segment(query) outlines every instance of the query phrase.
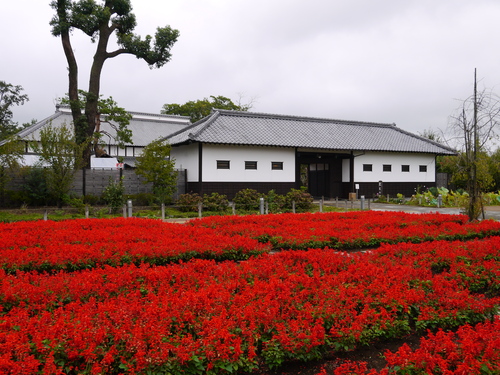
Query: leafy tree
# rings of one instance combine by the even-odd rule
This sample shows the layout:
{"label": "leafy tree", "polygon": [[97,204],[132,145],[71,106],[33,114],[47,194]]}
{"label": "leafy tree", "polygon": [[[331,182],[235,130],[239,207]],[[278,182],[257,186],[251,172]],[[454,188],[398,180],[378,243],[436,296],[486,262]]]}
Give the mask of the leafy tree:
{"label": "leafy tree", "polygon": [[190,117],[191,122],[193,123],[209,115],[213,109],[235,110],[240,111],[248,111],[252,106],[252,104],[236,104],[229,98],[222,96],[210,96],[210,98],[204,98],[203,100],[191,101],[181,105],[179,104],[165,104],[161,112],[163,114],[170,114],[186,116]]}
{"label": "leafy tree", "polygon": [[144,177],[146,183],[153,183],[153,193],[162,204],[169,201],[172,195],[176,190],[177,174],[174,168],[174,160],[170,158],[170,146],[166,140],[155,140],[145,147],[141,155],[137,159],[135,173]]}
{"label": "leafy tree", "polygon": [[[50,23],[52,27],[52,32],[54,36],[60,37],[68,66],[69,89],[68,93],[77,143],[87,145],[84,150],[83,157],[86,167],[90,165],[91,144],[86,140],[92,138],[97,126],[99,117],[100,80],[104,63],[109,59],[124,54],[131,54],[144,61],[151,67],[160,68],[170,60],[171,56],[170,50],[179,37],[179,32],[169,26],[157,29],[152,46],[153,38],[149,35],[143,39],[133,32],[136,26],[136,19],[133,13],[130,0],[53,0],[50,5],[56,13]],[[85,98],[84,114],[81,108],[79,99],[78,66],[71,42],[71,35],[75,29],[80,30],[91,38],[91,41],[96,43],[96,48],[90,73],[89,86]],[[113,51],[108,51],[108,43],[114,33],[118,47]]]}
{"label": "leafy tree", "polygon": [[83,161],[81,156],[86,144],[80,145],[76,141],[73,131],[65,125],[58,127],[53,127],[49,125],[41,129],[39,142],[35,141],[32,142],[32,147],[35,153],[39,154],[39,167],[44,167],[47,188],[51,195],[57,202],[58,207],[61,207],[64,200],[69,194],[74,178],[74,173],[76,169],[80,168]]}
{"label": "leafy tree", "polygon": [[442,137],[438,132],[431,128],[427,129],[423,130],[425,131],[419,132],[419,135],[422,137],[438,143],[442,143],[443,141]]}
{"label": "leafy tree", "polygon": [[492,190],[496,191],[500,190],[500,148],[498,148],[491,154],[489,162],[489,168],[490,174],[493,180],[493,186]]}
{"label": "leafy tree", "polygon": [[19,131],[17,123],[12,122],[13,113],[12,110],[12,106],[17,105],[21,105],[29,100],[28,95],[22,94],[23,88],[19,85],[15,86],[4,81],[0,81],[0,141],[5,139]]}
{"label": "leafy tree", "polygon": [[[447,156],[439,158],[438,165],[438,169],[443,172],[451,175],[451,182],[456,189],[462,189],[469,191],[469,176],[467,172],[468,170],[465,164],[467,160],[466,156],[462,154],[458,156]],[[494,185],[494,181],[491,168],[491,157],[485,152],[479,152],[476,156],[477,182],[480,191],[489,191]]]}
{"label": "leafy tree", "polygon": [[6,171],[7,170],[15,171],[20,167],[19,161],[22,157],[23,153],[23,145],[16,137],[12,136],[0,143],[0,198],[3,204],[4,201],[6,189],[10,176]]}

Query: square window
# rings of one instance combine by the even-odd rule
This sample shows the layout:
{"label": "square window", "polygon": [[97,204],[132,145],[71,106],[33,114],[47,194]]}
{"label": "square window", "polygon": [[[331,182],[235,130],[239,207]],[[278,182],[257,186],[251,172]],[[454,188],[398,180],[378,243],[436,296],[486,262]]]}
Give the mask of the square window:
{"label": "square window", "polygon": [[271,169],[274,170],[283,170],[283,162],[271,162]]}
{"label": "square window", "polygon": [[230,161],[228,160],[217,160],[217,169],[230,169]]}
{"label": "square window", "polygon": [[257,170],[257,161],[245,161],[245,169],[253,170]]}
{"label": "square window", "polygon": [[427,165],[420,165],[419,167],[419,171],[422,172],[427,172]]}
{"label": "square window", "polygon": [[392,170],[392,165],[390,165],[384,164],[383,167],[383,171],[386,172],[391,172]]}
{"label": "square window", "polygon": [[408,165],[402,165],[401,167],[401,171],[404,172],[410,172],[410,166]]}
{"label": "square window", "polygon": [[373,165],[371,164],[363,164],[363,171],[366,172],[371,172],[373,169]]}

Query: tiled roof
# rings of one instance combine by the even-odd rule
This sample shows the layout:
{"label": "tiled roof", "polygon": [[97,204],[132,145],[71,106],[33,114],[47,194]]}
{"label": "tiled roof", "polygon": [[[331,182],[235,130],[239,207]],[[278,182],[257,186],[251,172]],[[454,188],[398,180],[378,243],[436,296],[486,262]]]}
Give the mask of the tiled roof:
{"label": "tiled roof", "polygon": [[442,154],[455,154],[454,150],[432,141],[405,131],[391,124],[362,122],[290,116],[221,110],[216,110],[210,116],[167,137],[171,145],[177,145],[189,142],[215,143],[222,144],[290,147],[309,148],[329,150],[387,151],[396,152],[408,152]]}
{"label": "tiled roof", "polygon": [[[134,146],[147,146],[151,141],[180,130],[190,124],[189,117],[173,115],[150,114],[137,112],[129,112],[133,116],[128,127],[132,132],[132,140]],[[27,140],[39,140],[40,130],[46,125],[50,124],[54,127],[58,127],[64,124],[72,128],[73,121],[69,107],[59,106],[53,115],[23,130],[17,134],[21,138]],[[116,132],[111,125],[103,121],[101,124],[101,130],[109,133],[114,136]],[[104,143],[114,145],[114,138],[109,138],[105,136],[102,139]]]}

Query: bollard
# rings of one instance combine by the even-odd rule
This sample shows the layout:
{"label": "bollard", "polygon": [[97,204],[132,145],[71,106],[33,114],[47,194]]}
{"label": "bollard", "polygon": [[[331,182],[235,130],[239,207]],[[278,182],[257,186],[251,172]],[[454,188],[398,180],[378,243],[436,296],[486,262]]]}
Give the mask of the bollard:
{"label": "bollard", "polygon": [[322,213],[323,211],[323,200],[322,198],[319,202],[319,212]]}
{"label": "bollard", "polygon": [[235,215],[236,215],[235,203],[234,202],[231,204],[232,208],[232,214]]}
{"label": "bollard", "polygon": [[269,203],[267,202],[265,202],[265,213],[268,214],[269,214]]}
{"label": "bollard", "polygon": [[161,205],[161,219],[164,220],[165,220],[165,205],[163,202]]}
{"label": "bollard", "polygon": [[202,202],[199,202],[198,205],[198,217],[201,218],[202,218]]}
{"label": "bollard", "polygon": [[260,214],[264,214],[264,198],[261,197],[260,200]]}
{"label": "bollard", "polygon": [[85,206],[85,216],[88,220],[89,216],[89,207],[87,206]]}
{"label": "bollard", "polygon": [[48,219],[48,213],[46,209],[44,212],[44,221],[47,221]]}
{"label": "bollard", "polygon": [[123,217],[126,218],[127,216],[127,207],[124,203],[123,208]]}
{"label": "bollard", "polygon": [[364,210],[365,202],[365,197],[366,196],[362,195],[360,197],[360,209],[363,210]]}
{"label": "bollard", "polygon": [[443,195],[439,194],[437,200],[437,206],[439,209],[442,205],[442,196]]}
{"label": "bollard", "polygon": [[387,203],[391,202],[390,201],[390,198],[388,193],[387,195]]}
{"label": "bollard", "polygon": [[132,217],[132,200],[128,200],[127,202],[128,212],[128,217]]}
{"label": "bollard", "polygon": [[336,197],[335,200],[335,207],[338,208],[338,197]]}
{"label": "bollard", "polygon": [[295,213],[296,213],[295,201],[292,201],[292,212]]}

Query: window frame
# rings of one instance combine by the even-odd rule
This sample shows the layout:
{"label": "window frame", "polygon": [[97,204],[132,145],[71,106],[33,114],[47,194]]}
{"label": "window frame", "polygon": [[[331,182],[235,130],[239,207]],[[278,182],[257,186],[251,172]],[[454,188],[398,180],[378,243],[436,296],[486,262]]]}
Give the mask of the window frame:
{"label": "window frame", "polygon": [[363,172],[373,172],[373,164],[363,164]]}
{"label": "window frame", "polygon": [[427,173],[428,169],[427,171],[427,165],[419,165],[419,172],[423,173]]}
{"label": "window frame", "polygon": [[392,172],[392,164],[383,164],[383,169],[382,167],[383,172]]}
{"label": "window frame", "polygon": [[272,161],[271,164],[271,170],[283,170],[283,162],[277,161]]}
{"label": "window frame", "polygon": [[245,170],[257,170],[258,168],[258,162],[256,161],[245,161]]}
{"label": "window frame", "polygon": [[401,165],[401,172],[405,173],[409,173],[410,171],[410,165]]}
{"label": "window frame", "polygon": [[230,168],[230,160],[216,160],[216,169],[229,170]]}

